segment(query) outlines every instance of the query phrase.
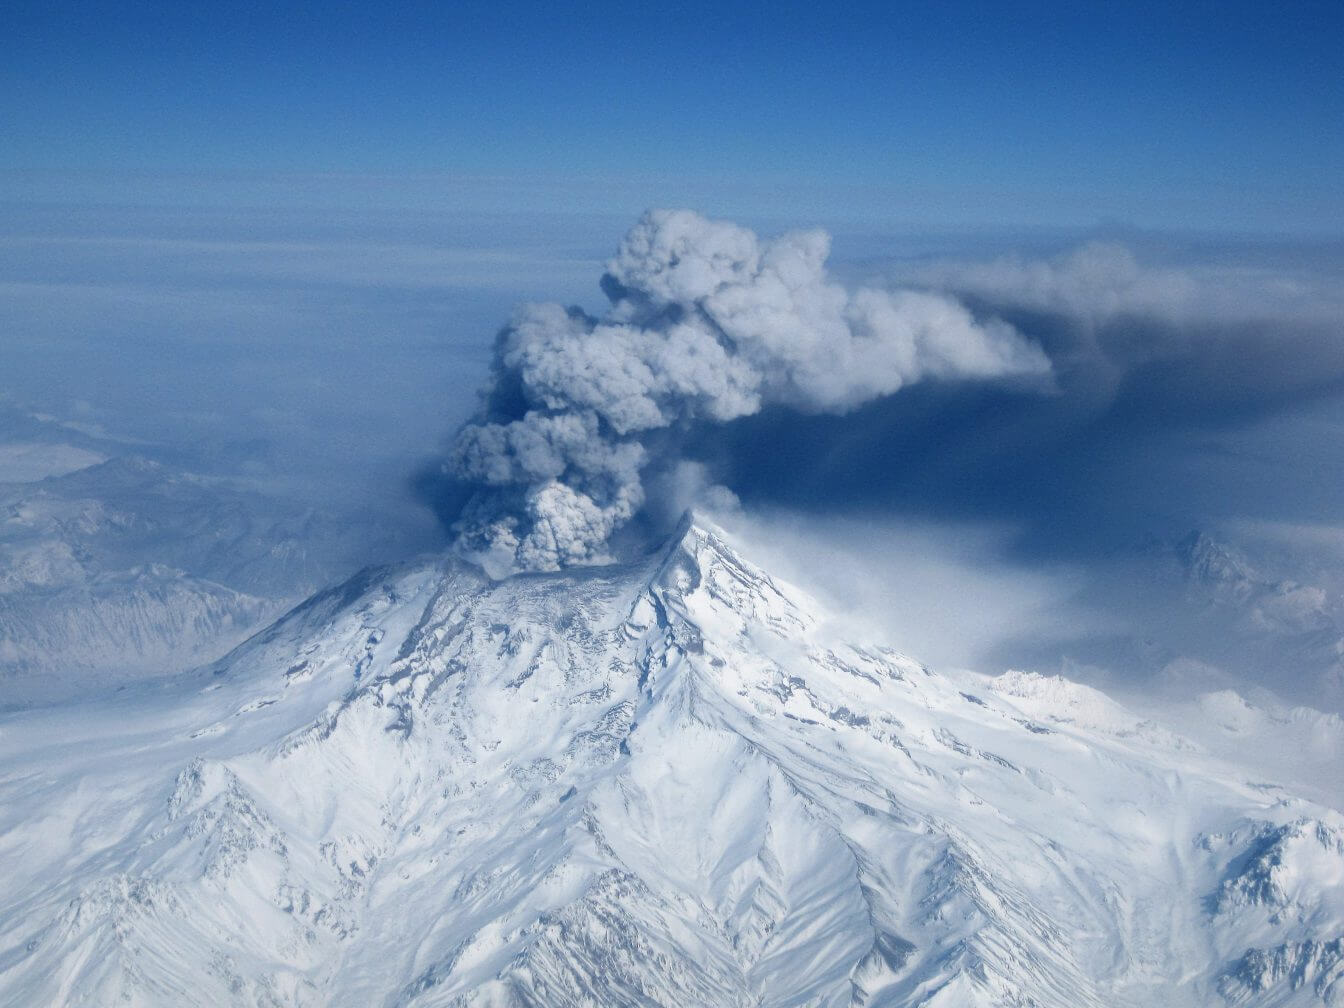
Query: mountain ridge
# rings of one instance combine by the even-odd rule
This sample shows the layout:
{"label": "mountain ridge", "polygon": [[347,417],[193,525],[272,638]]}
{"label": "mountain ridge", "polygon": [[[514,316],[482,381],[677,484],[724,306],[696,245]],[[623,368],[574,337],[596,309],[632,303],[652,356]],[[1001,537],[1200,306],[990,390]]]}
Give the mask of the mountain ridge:
{"label": "mountain ridge", "polygon": [[814,602],[740,556],[722,530],[688,520],[667,546],[630,565],[492,580],[461,560],[438,558],[369,571],[306,602],[205,670],[124,698],[118,727],[62,710],[0,720],[0,807],[8,809],[8,860],[25,868],[23,885],[0,905],[0,994],[33,1002],[165,1004],[189,994],[225,1004],[866,1006],[1207,1004],[1254,995],[1262,1005],[1335,1004],[1342,995],[1331,944],[1344,930],[1344,852],[1323,841],[1344,829],[1339,813],[1262,782],[1086,687],[1025,672],[994,679],[937,672],[886,647],[837,641]]}

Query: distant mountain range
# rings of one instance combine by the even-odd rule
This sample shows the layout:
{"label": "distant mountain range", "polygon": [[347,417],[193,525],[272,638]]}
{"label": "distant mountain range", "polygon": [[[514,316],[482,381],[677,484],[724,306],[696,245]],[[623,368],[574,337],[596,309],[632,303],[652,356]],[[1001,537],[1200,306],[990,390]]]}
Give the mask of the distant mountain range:
{"label": "distant mountain range", "polygon": [[320,587],[351,573],[368,553],[368,530],[281,498],[149,460],[130,446],[10,409],[0,412],[0,706],[19,706],[180,670],[214,659]]}
{"label": "distant mountain range", "polygon": [[1202,532],[1193,532],[1170,549],[1187,586],[1186,595],[1197,615],[1203,615],[1212,627],[1212,656],[1239,668],[1258,667],[1268,683],[1295,692],[1315,693],[1319,702],[1337,708],[1344,707],[1344,602],[1326,587],[1266,576],[1235,548]]}

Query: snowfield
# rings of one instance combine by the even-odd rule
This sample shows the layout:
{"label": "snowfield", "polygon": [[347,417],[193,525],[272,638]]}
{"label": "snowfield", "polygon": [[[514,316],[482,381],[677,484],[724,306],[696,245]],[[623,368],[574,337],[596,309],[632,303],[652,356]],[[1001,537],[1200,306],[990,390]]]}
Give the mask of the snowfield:
{"label": "snowfield", "polygon": [[[718,529],[689,522],[671,544],[641,563],[492,581],[460,561],[441,559],[368,572],[311,599],[207,669],[79,703],[3,715],[0,727],[0,1003],[22,1005],[752,1006],[1083,1006],[1344,1005],[1344,816],[1272,774],[1275,718],[1224,692],[1205,699],[1209,738],[1133,713],[1094,689],[1024,671],[993,678],[936,672],[882,645],[837,640],[815,603],[741,558]],[[1308,727],[1327,752],[1340,752],[1341,724],[1321,714]]]}

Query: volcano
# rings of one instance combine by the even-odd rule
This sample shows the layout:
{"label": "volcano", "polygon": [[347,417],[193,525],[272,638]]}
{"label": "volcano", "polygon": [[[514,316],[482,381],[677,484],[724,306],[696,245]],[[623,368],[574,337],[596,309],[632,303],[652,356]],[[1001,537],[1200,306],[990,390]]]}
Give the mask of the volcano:
{"label": "volcano", "polygon": [[742,557],[725,531],[688,519],[669,543],[635,563],[492,580],[466,562],[442,557],[366,572],[309,600],[211,666],[88,701],[6,715],[0,722],[0,853],[11,870],[0,890],[0,1000],[6,1004],[568,1006],[826,1007],[1344,1005],[1344,817],[1075,682],[1019,671],[995,677],[932,669],[882,644],[843,640],[819,604]]}

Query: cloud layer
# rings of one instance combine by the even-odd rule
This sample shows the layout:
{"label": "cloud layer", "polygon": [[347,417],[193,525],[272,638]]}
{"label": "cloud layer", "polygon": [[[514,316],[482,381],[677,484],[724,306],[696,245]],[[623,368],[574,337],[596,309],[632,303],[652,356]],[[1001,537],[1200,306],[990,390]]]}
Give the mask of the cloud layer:
{"label": "cloud layer", "polygon": [[607,562],[613,536],[646,508],[646,482],[684,484],[696,474],[681,456],[682,434],[691,425],[720,425],[775,407],[806,414],[843,414],[928,378],[955,381],[1049,376],[1051,365],[1042,349],[1001,320],[978,318],[961,302],[935,291],[844,289],[826,273],[829,237],[821,231],[796,232],[766,241],[744,228],[686,211],[651,211],[626,235],[601,282],[611,305],[600,318],[556,304],[524,305],[499,337],[481,415],[458,432],[450,464],[453,476],[474,489],[456,527],[461,547],[497,573]]}

